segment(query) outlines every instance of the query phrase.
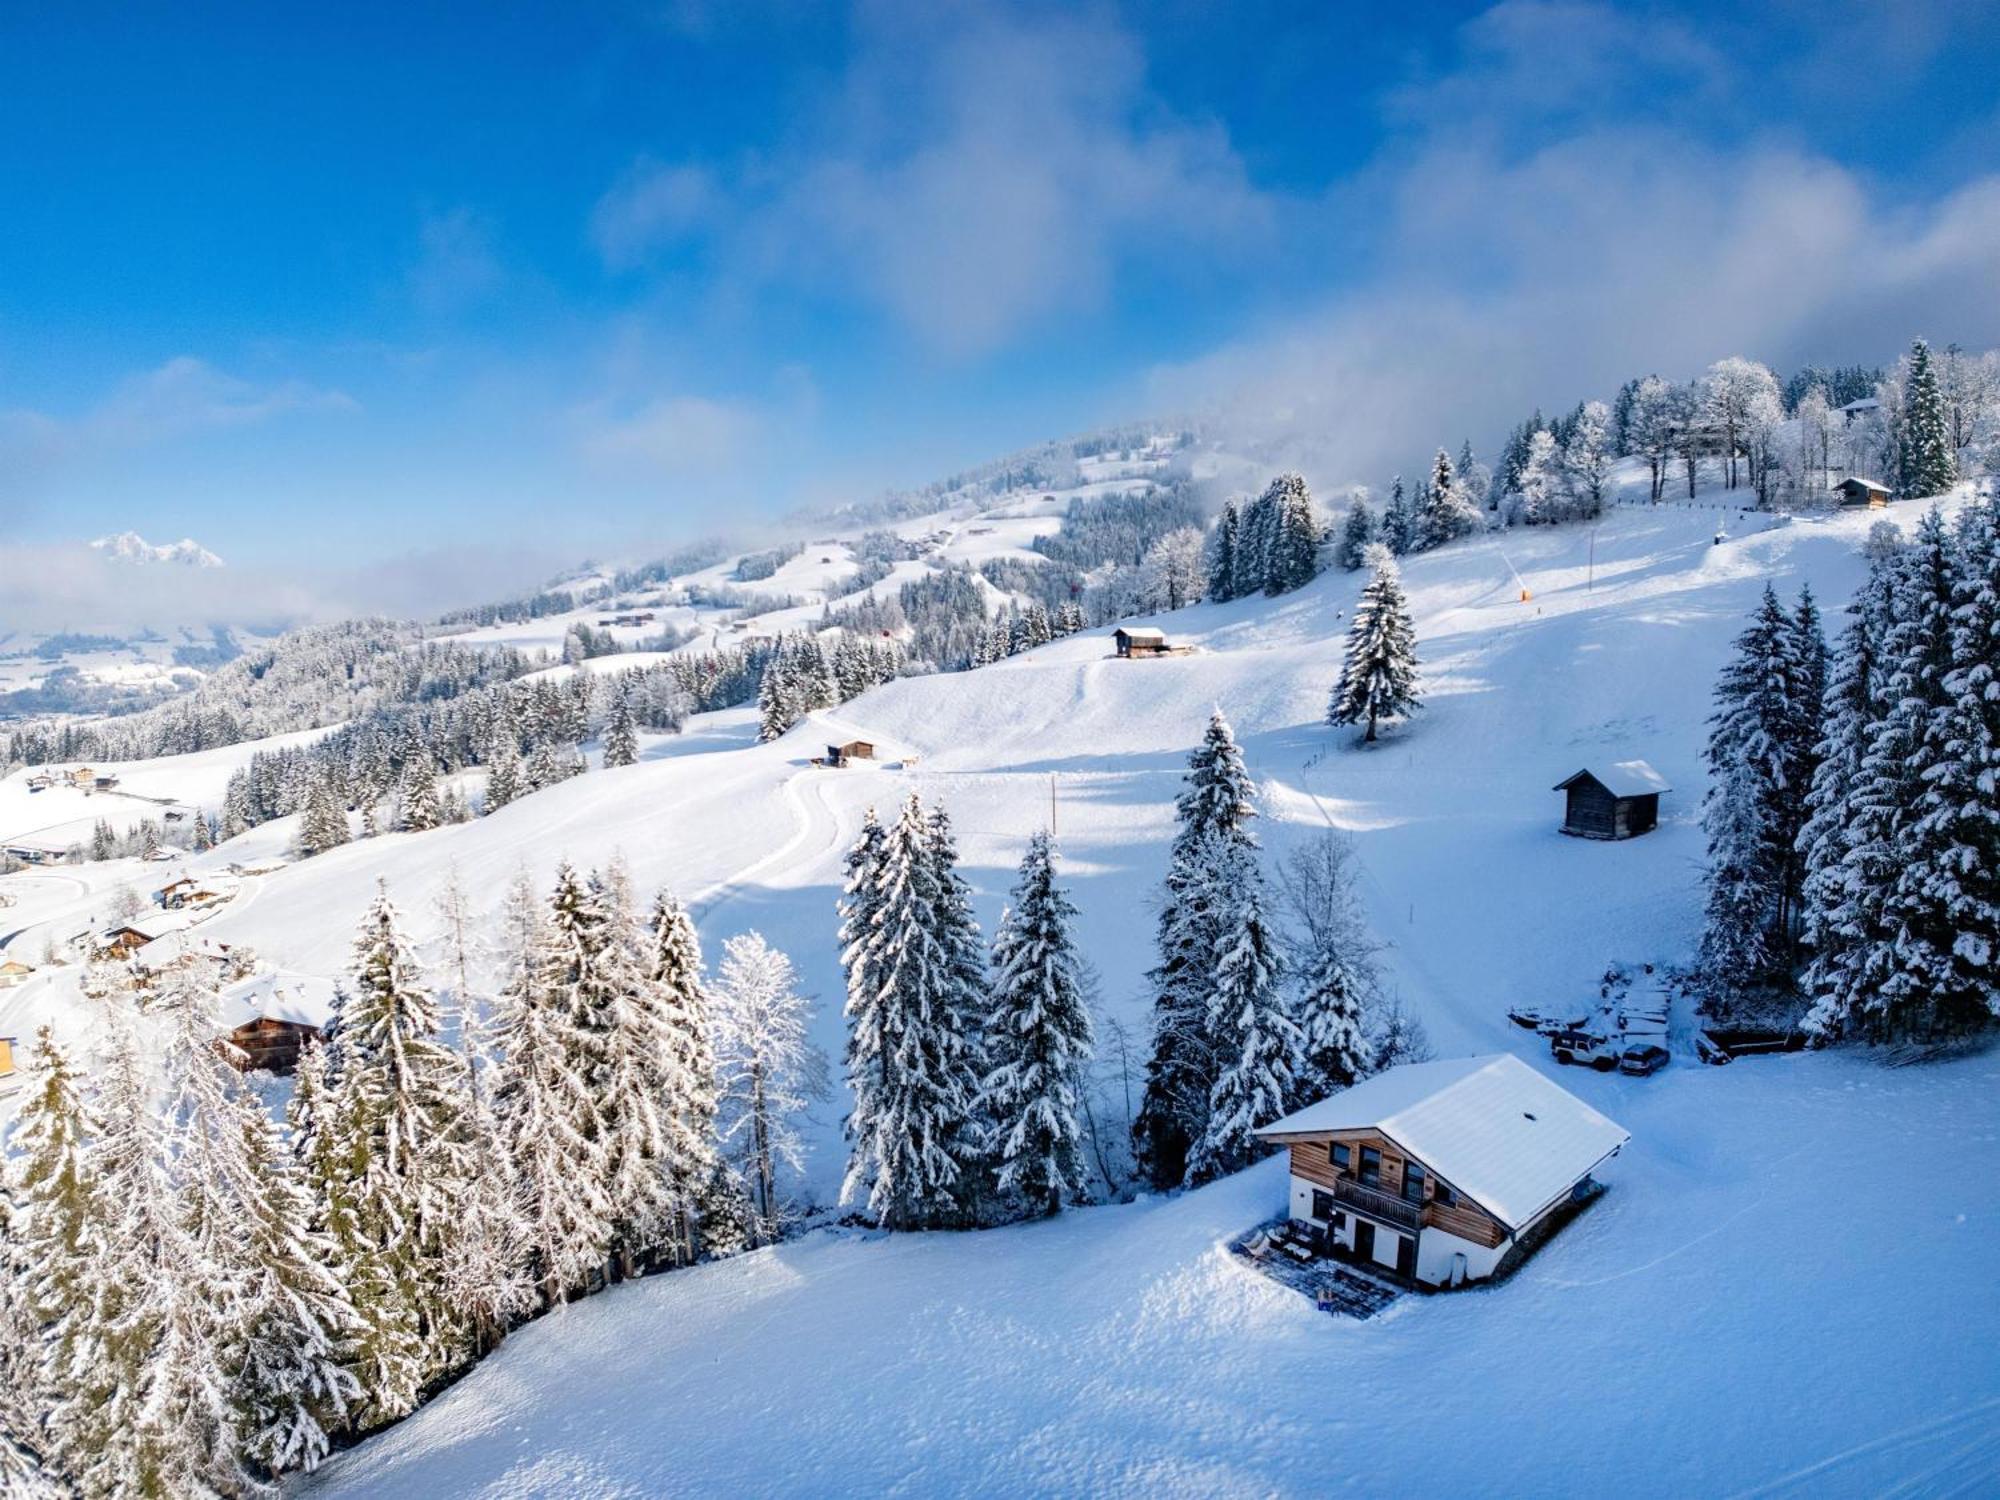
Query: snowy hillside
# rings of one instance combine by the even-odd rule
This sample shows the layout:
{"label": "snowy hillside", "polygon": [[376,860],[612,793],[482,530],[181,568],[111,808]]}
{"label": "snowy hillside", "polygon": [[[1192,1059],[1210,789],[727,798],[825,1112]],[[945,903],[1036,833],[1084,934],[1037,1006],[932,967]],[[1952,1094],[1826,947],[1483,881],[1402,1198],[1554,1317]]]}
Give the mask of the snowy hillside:
{"label": "snowy hillside", "polygon": [[[1864,1493],[1910,1471],[1964,1477],[1993,1443],[2000,1397],[1979,1357],[1947,1332],[1984,1285],[1964,1238],[1995,1214],[1991,1061],[1891,1073],[1848,1057],[1812,1055],[1633,1080],[1570,1072],[1562,1080],[1633,1132],[1607,1198],[1511,1284],[1477,1296],[1401,1302],[1376,1323],[1344,1324],[1231,1265],[1219,1244],[1280,1206],[1283,1178],[1270,1164],[1197,1193],[979,1235],[878,1238],[837,1232],[617,1291],[538,1322],[436,1404],[332,1467],[324,1493],[622,1493],[685,1489],[978,1488],[1002,1465],[1026,1488],[1305,1493],[1324,1484],[1326,1422],[1368,1435],[1369,1462],[1432,1485],[1521,1491],[1552,1461],[1549,1423],[1507,1417],[1561,1411],[1592,1436],[1559,1456],[1572,1478],[1669,1495],[1760,1477],[1783,1492]],[[1105,630],[1077,635],[969,673],[900,679],[758,745],[752,709],[698,715],[680,736],[644,736],[640,764],[572,779],[468,824],[368,839],[242,881],[202,928],[294,974],[336,976],[378,878],[422,932],[453,868],[490,900],[512,871],[625,859],[640,889],[669,885],[691,903],[708,952],[753,927],[794,957],[816,1002],[815,1041],[836,1056],[843,1040],[833,910],[844,852],[865,813],[917,790],[951,811],[989,933],[1028,833],[1054,816],[1105,1014],[1141,1026],[1151,934],[1148,910],[1187,753],[1213,705],[1232,717],[1264,796],[1263,841],[1276,852],[1330,822],[1352,834],[1389,978],[1446,1055],[1509,1049],[1551,1066],[1505,1009],[1588,999],[1608,963],[1681,960],[1697,927],[1702,726],[1716,669],[1766,580],[1840,606],[1864,573],[1859,544],[1878,514],[1792,521],[1672,505],[1612,510],[1599,526],[1516,530],[1409,558],[1405,572],[1425,662],[1426,710],[1372,750],[1321,723],[1359,576],[1332,572],[1292,595],[1186,608],[1155,621],[1192,652],[1152,661],[1114,660]],[[1646,758],[1671,784],[1658,834],[1616,846],[1562,838],[1554,783],[1586,764]],[[84,871],[17,875],[11,951],[29,951],[147,873],[127,861]],[[1856,1176],[1897,1181],[1897,1236],[1810,1248],[1797,1226],[1827,1212]],[[0,1035],[51,1018],[79,1041],[96,1029],[72,970],[44,971],[0,1001]],[[206,800],[245,747],[121,768],[132,789]],[[1910,1389],[1887,1405],[1865,1370],[1880,1359],[1925,1359],[1963,1400],[1940,1412]],[[281,862],[292,832],[286,818],[180,863],[197,870]],[[805,1186],[830,1202],[843,1166],[839,1099],[818,1113]],[[839,551],[807,549],[782,589],[838,589]],[[807,764],[829,739],[872,739],[879,759],[833,770]],[[1765,1365],[1773,1346],[1799,1361],[1791,1375]]]}

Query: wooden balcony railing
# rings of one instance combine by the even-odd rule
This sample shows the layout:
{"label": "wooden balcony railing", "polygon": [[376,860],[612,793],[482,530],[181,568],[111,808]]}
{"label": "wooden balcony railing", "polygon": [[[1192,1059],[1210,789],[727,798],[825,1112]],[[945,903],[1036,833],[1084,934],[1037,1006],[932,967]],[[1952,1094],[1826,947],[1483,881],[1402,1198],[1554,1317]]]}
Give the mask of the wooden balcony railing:
{"label": "wooden balcony railing", "polygon": [[1335,1182],[1334,1193],[1335,1201],[1371,1217],[1412,1232],[1421,1227],[1422,1207],[1382,1190],[1342,1177]]}

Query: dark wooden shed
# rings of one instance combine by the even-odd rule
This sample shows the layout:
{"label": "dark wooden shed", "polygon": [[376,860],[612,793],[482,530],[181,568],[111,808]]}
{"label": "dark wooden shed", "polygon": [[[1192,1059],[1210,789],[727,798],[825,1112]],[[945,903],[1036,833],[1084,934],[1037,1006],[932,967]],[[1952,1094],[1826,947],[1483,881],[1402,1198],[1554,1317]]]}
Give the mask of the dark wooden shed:
{"label": "dark wooden shed", "polygon": [[1858,477],[1850,477],[1833,486],[1833,492],[1840,496],[1839,503],[1842,508],[1878,508],[1886,505],[1891,493],[1887,486],[1876,481]]}
{"label": "dark wooden shed", "polygon": [[1671,789],[1657,771],[1640,759],[1580,770],[1553,788],[1567,793],[1566,814],[1562,832],[1574,836],[1605,840],[1627,839],[1652,830],[1657,825],[1659,796]]}
{"label": "dark wooden shed", "polygon": [[1122,658],[1167,654],[1171,650],[1163,631],[1148,627],[1120,628],[1114,632],[1115,654]]}

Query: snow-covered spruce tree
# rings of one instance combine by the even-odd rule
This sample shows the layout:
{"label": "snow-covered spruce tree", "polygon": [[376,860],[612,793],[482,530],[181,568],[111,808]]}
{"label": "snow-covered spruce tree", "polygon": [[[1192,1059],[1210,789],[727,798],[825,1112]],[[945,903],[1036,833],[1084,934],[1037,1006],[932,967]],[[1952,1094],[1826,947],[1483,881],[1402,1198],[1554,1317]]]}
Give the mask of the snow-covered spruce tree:
{"label": "snow-covered spruce tree", "polygon": [[297,849],[302,856],[311,856],[346,843],[349,838],[347,815],[327,775],[315,772],[311,777],[306,793],[297,835]]}
{"label": "snow-covered spruce tree", "polygon": [[28,1065],[32,1087],[16,1117],[11,1139],[7,1240],[10,1288],[20,1301],[9,1309],[8,1326],[25,1337],[24,1347],[8,1339],[6,1368],[0,1369],[16,1421],[32,1421],[38,1430],[51,1407],[82,1415],[77,1403],[91,1400],[89,1381],[98,1333],[87,1291],[89,1263],[102,1253],[111,1206],[98,1190],[89,1147],[95,1129],[74,1070],[46,1024],[37,1034]]}
{"label": "snow-covered spruce tree", "polygon": [[1051,1214],[1083,1194],[1088,1176],[1082,1149],[1084,1072],[1092,1055],[1093,1035],[1071,929],[1076,913],[1065,891],[1056,883],[1051,836],[1040,831],[1032,836],[1012,896],[1012,905],[995,938],[987,1071],[981,1085],[979,1112],[989,1132],[999,1191],[1016,1195],[1032,1213]]}
{"label": "snow-covered spruce tree", "polygon": [[1172,849],[1156,929],[1158,961],[1148,977],[1153,993],[1151,1044],[1142,1103],[1133,1127],[1134,1156],[1149,1179],[1161,1191],[1179,1185],[1186,1175],[1189,1151],[1207,1128],[1210,1096],[1218,1065],[1208,1024],[1208,1006],[1214,981],[1220,917],[1209,905],[1213,887],[1208,868],[1219,847],[1234,843],[1255,849],[1247,823],[1255,814],[1255,793],[1228,721],[1218,709],[1212,713],[1201,744],[1190,756],[1186,785],[1176,804],[1179,827]]}
{"label": "snow-covered spruce tree", "polygon": [[1327,829],[1316,839],[1295,844],[1278,869],[1277,894],[1285,920],[1285,970],[1296,983],[1292,1012],[1304,1039],[1306,1069],[1300,1074],[1294,1108],[1350,1085],[1370,1070],[1368,1020],[1380,997],[1380,980],[1374,957],[1379,948],[1371,936],[1355,888],[1356,880],[1352,844],[1336,830]]}
{"label": "snow-covered spruce tree", "polygon": [[1855,799],[1874,730],[1884,711],[1887,687],[1886,640],[1892,620],[1901,553],[1879,554],[1848,612],[1851,618],[1840,638],[1825,695],[1825,723],[1818,745],[1819,764],[1808,794],[1809,815],[1800,837],[1804,874],[1802,888],[1803,944],[1811,956],[1802,976],[1802,987],[1814,1001],[1807,1027],[1830,1036],[1858,1003],[1859,972],[1878,928],[1881,899],[1886,882],[1871,862],[1880,858],[1858,835]]}
{"label": "snow-covered spruce tree", "polygon": [[1375,742],[1380,722],[1404,718],[1419,706],[1418,666],[1414,628],[1395,563],[1387,556],[1377,558],[1373,576],[1360,595],[1348,636],[1342,674],[1333,691],[1327,718],[1332,725],[1364,725],[1363,743]]}
{"label": "snow-covered spruce tree", "polygon": [[231,1351],[217,1333],[234,1306],[234,1290],[190,1232],[172,1178],[163,1121],[148,1088],[135,1039],[120,1027],[103,1073],[95,1112],[105,1125],[94,1146],[92,1165],[109,1210],[103,1245],[87,1267],[84,1296],[96,1337],[84,1356],[91,1370],[80,1390],[90,1409],[59,1401],[54,1420],[64,1464],[86,1494],[172,1495],[245,1492],[256,1487],[236,1453],[227,1367]]}
{"label": "snow-covered spruce tree", "polygon": [[362,1224],[360,1209],[362,1180],[371,1167],[354,1118],[359,1101],[337,1089],[332,1072],[334,1046],[310,1041],[302,1048],[286,1118],[299,1180],[310,1205],[311,1226],[330,1246],[328,1265],[344,1288],[356,1321],[343,1360],[361,1392],[349,1410],[349,1427],[358,1431],[392,1418],[370,1383],[388,1374],[386,1393],[399,1414],[413,1407],[418,1379],[414,1354],[419,1339],[416,1312],[393,1277],[391,1263]]}
{"label": "snow-covered spruce tree", "polygon": [[1254,1148],[1253,1130],[1282,1116],[1304,1066],[1302,1035],[1285,1008],[1276,939],[1267,919],[1262,875],[1253,849],[1238,840],[1217,838],[1200,863],[1209,892],[1205,904],[1215,915],[1214,978],[1208,1000],[1206,1025],[1216,1063],[1205,1127],[1190,1150],[1186,1181],[1193,1186],[1246,1166]]}
{"label": "snow-covered spruce tree", "polygon": [[[702,1253],[705,1208],[720,1168],[717,1141],[718,1081],[711,1029],[711,998],[705,983],[698,935],[692,918],[674,895],[661,891],[655,898],[645,939],[643,1011],[639,1033],[651,1049],[644,1076],[632,1081],[650,1089],[659,1134],[647,1254],[669,1265],[688,1265]],[[614,1203],[622,1196],[614,1176]]]}
{"label": "snow-covered spruce tree", "polygon": [[1371,1071],[1364,1023],[1365,979],[1345,953],[1331,948],[1317,952],[1318,966],[1303,975],[1296,1016],[1302,1064],[1295,1081],[1298,1086],[1289,1103],[1302,1104],[1352,1084]]}
{"label": "snow-covered spruce tree", "polygon": [[[856,1100],[846,1128],[853,1145],[841,1198],[864,1203],[884,1228],[911,1229],[963,1226],[973,1222],[982,1185],[975,1113],[979,1055],[973,1030],[984,997],[968,986],[950,868],[942,868],[936,830],[913,793],[893,826],[879,835],[879,848],[863,866],[852,856],[844,958],[849,973],[847,1075]],[[979,983],[975,949],[972,984]]]}
{"label": "snow-covered spruce tree", "polygon": [[1233,498],[1226,501],[1210,535],[1208,553],[1207,598],[1219,602],[1234,598],[1235,558],[1240,522],[1237,502]]}
{"label": "snow-covered spruce tree", "polygon": [[1374,520],[1364,497],[1358,492],[1352,502],[1343,523],[1336,551],[1336,558],[1345,571],[1356,571],[1362,566],[1366,550],[1375,537]]}
{"label": "snow-covered spruce tree", "polygon": [[1481,530],[1483,523],[1482,511],[1455,470],[1447,451],[1440,447],[1434,458],[1423,511],[1415,520],[1420,547],[1431,548]]}
{"label": "snow-covered spruce tree", "polygon": [[525,789],[517,739],[512,729],[503,726],[496,729],[486,754],[487,777],[482,804],[482,812],[489,813],[496,811],[522,795]]}
{"label": "snow-covered spruce tree", "polygon": [[1946,494],[1957,480],[1957,455],[1952,445],[1945,399],[1927,342],[1920,338],[1912,342],[1904,388],[1904,404],[1901,448],[1902,492],[1911,497],[1929,497]]}
{"label": "snow-covered spruce tree", "polygon": [[773,1243],[783,1234],[789,1209],[778,1183],[778,1170],[800,1171],[805,1160],[799,1123],[810,1101],[827,1096],[826,1060],[808,1039],[806,1001],[797,993],[798,978],[789,958],[753,931],[727,940],[710,1010],[718,1075],[721,1141],[747,1185],[753,1212],[750,1237],[752,1245]]}
{"label": "snow-covered spruce tree", "polygon": [[[336,1247],[312,1227],[310,1198],[268,1115],[213,1044],[217,1026],[212,993],[190,991],[179,998],[169,1069],[175,1127],[175,1177],[182,1222],[200,1268],[222,1295],[199,1303],[190,1314],[190,1347],[213,1349],[228,1428],[216,1442],[233,1456],[227,1468],[240,1489],[243,1463],[270,1474],[317,1466],[361,1391],[342,1359],[359,1325],[346,1290],[332,1268]],[[205,1399],[210,1387],[199,1371],[195,1375],[194,1396]]]}
{"label": "snow-covered spruce tree", "polygon": [[1318,572],[1319,526],[1304,478],[1296,473],[1283,473],[1272,480],[1260,503],[1270,508],[1270,531],[1262,589],[1268,596],[1289,592],[1310,583]]}
{"label": "snow-covered spruce tree", "polygon": [[1402,477],[1398,474],[1392,481],[1390,495],[1381,517],[1379,539],[1393,556],[1400,557],[1418,549],[1419,540],[1416,516],[1405,490]]}
{"label": "snow-covered spruce tree", "polygon": [[400,812],[398,826],[403,831],[426,831],[436,828],[441,821],[436,761],[429,750],[419,747],[410,757],[405,766],[399,789]]}
{"label": "snow-covered spruce tree", "polygon": [[1957,562],[1941,516],[1933,509],[1896,565],[1881,663],[1880,711],[1868,728],[1865,748],[1847,791],[1846,872],[1834,911],[1818,915],[1839,937],[1833,959],[1813,966],[1816,1001],[1806,1026],[1817,1034],[1879,1041],[1934,1040],[1965,1033],[1987,1022],[1986,997],[1951,983],[1948,956],[1959,939],[1933,880],[1949,844],[1943,828],[1922,818],[1927,783],[1942,773],[1948,752],[1935,730],[1952,703],[1946,680],[1955,668],[1952,617]]}
{"label": "snow-covered spruce tree", "polygon": [[1612,459],[1609,410],[1603,402],[1589,401],[1579,408],[1576,423],[1562,451],[1562,467],[1577,516],[1592,520],[1601,513],[1606,495]]}
{"label": "snow-covered spruce tree", "polygon": [[1810,699],[1825,643],[1802,641],[1799,621],[1783,609],[1769,584],[1749,627],[1741,634],[1717,684],[1706,753],[1711,779],[1702,812],[1708,847],[1708,889],[1699,963],[1720,1015],[1756,996],[1789,987],[1801,872],[1797,848],[1815,763],[1820,704]]}
{"label": "snow-covered spruce tree", "polygon": [[454,870],[436,905],[445,931],[446,962],[453,975],[452,997],[459,1050],[469,1099],[459,1118],[454,1152],[453,1227],[444,1244],[440,1271],[445,1297],[470,1328],[473,1356],[480,1357],[497,1347],[513,1323],[534,1309],[535,1289],[528,1271],[520,1182],[506,1152],[495,1102],[497,1060],[491,1020],[474,989],[473,971],[490,949],[486,939],[473,928]]}
{"label": "snow-covered spruce tree", "polygon": [[537,911],[533,892],[523,874],[509,893],[507,974],[498,1006],[497,1031],[503,1060],[495,1099],[507,1156],[521,1176],[525,1235],[545,1302],[557,1306],[605,1266],[612,1230],[596,1084],[601,1046],[573,1003],[571,935],[557,936],[556,916],[572,934],[589,894],[568,865],[562,866],[547,916]]}
{"label": "snow-covered spruce tree", "polygon": [[635,764],[638,758],[638,743],[636,723],[631,704],[631,689],[629,683],[621,681],[614,694],[605,725],[603,740],[603,765],[609,769]]}
{"label": "snow-covered spruce tree", "polygon": [[1864,808],[1903,795],[1890,819],[1881,920],[1889,941],[1877,945],[1874,995],[1864,997],[1859,1034],[1882,1040],[1941,1041],[1987,1029],[2000,1017],[2000,990],[1993,977],[2000,954],[2000,835],[1993,804],[1997,711],[1992,700],[2000,610],[1996,579],[2000,556],[1991,508],[1981,504],[1964,515],[1958,535],[1948,540],[1935,510],[1920,528],[1888,641],[1892,665],[1888,702],[1864,764],[1860,798]]}
{"label": "snow-covered spruce tree", "polygon": [[1531,434],[1517,481],[1524,518],[1528,524],[1543,524],[1562,520],[1565,514],[1564,484],[1560,454],[1553,434],[1545,429]]}
{"label": "snow-covered spruce tree", "polygon": [[386,1277],[393,1308],[372,1308],[357,1299],[367,1345],[373,1368],[361,1370],[364,1420],[390,1420],[413,1407],[421,1387],[464,1360],[469,1335],[443,1292],[442,1248],[450,1233],[458,1170],[452,1158],[468,1090],[458,1055],[440,1039],[439,1012],[386,888],[379,888],[354,940],[351,985],[339,1001],[333,1031],[336,1049],[331,1127],[339,1131],[339,1154],[350,1163],[354,1227],[373,1255],[368,1274]]}

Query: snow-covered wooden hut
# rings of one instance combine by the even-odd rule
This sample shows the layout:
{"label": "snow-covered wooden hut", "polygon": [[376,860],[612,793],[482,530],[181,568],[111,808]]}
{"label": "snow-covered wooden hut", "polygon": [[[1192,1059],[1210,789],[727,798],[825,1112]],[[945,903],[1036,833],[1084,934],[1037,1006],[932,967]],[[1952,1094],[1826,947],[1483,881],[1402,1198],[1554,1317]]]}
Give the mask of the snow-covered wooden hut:
{"label": "snow-covered wooden hut", "polygon": [[1628,839],[1652,830],[1657,825],[1660,794],[1672,790],[1661,775],[1645,761],[1636,759],[1583,768],[1554,787],[1568,794],[1563,832],[1574,836],[1605,840]]}
{"label": "snow-covered wooden hut", "polygon": [[1121,627],[1114,632],[1115,653],[1120,659],[1167,654],[1171,650],[1163,630],[1150,627]]}
{"label": "snow-covered wooden hut", "polygon": [[319,1038],[332,1015],[336,989],[332,980],[273,972],[257,975],[226,987],[220,993],[220,1015],[228,1044],[223,1053],[238,1068],[288,1074],[295,1070],[300,1052],[307,1041]]}
{"label": "snow-covered wooden hut", "polygon": [[8,988],[21,984],[35,972],[34,967],[16,958],[0,959],[0,988]]}
{"label": "snow-covered wooden hut", "polygon": [[1862,477],[1851,476],[1832,486],[1832,492],[1840,496],[1839,505],[1843,508],[1880,508],[1886,506],[1892,493],[1886,484]]}
{"label": "snow-covered wooden hut", "polygon": [[1564,1222],[1563,1208],[1590,1195],[1594,1173],[1630,1139],[1626,1131],[1511,1053],[1396,1066],[1259,1129],[1255,1134],[1290,1151],[1289,1216],[1307,1227],[1327,1250],[1434,1288],[1482,1281],[1511,1268]]}

